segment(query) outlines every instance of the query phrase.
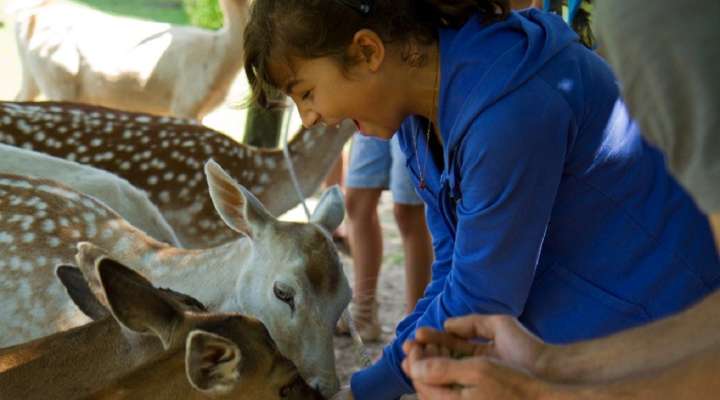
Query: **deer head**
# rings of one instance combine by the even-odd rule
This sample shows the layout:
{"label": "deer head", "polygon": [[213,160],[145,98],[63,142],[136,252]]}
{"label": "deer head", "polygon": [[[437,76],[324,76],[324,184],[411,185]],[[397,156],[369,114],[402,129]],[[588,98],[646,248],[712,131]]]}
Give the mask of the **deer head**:
{"label": "deer head", "polygon": [[[101,390],[99,397],[105,392],[115,399],[116,388],[121,388],[127,398],[165,398],[180,399],[201,397],[188,392],[190,388],[203,394],[213,396],[225,396],[240,399],[321,399],[322,397],[304,382],[292,362],[280,354],[266,329],[260,321],[237,314],[212,314],[187,312],[165,293],[154,288],[151,283],[134,271],[108,259],[100,259],[97,265],[97,273],[112,315],[121,325],[134,332],[156,336],[162,341],[167,354],[138,368],[116,384]],[[184,361],[184,374],[178,374],[176,359]]]}
{"label": "deer head", "polygon": [[183,250],[155,241],[129,224],[98,201],[51,181],[0,174],[0,310],[0,336],[8,345],[28,340],[84,323],[48,268],[52,264],[73,263],[77,247],[77,263],[90,277],[91,287],[100,281],[88,267],[105,254],[135,268],[159,284],[193,295],[213,310],[240,312],[260,319],[266,326],[282,353],[295,362],[306,379],[327,395],[337,389],[332,332],[335,324],[350,299],[350,289],[329,234],[341,220],[344,209],[338,189],[329,190],[323,197],[310,223],[291,223],[276,220],[251,193],[237,183],[212,160],[205,166],[211,197],[223,221],[242,237],[222,246],[203,250]]}

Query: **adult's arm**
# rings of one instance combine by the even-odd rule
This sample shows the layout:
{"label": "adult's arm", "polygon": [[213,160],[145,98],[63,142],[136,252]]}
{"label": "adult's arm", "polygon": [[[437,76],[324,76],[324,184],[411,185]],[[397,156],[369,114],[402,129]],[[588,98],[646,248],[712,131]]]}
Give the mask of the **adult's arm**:
{"label": "adult's arm", "polygon": [[405,363],[405,367],[419,393],[426,398],[440,398],[448,400],[474,399],[479,400],[610,400],[624,399],[645,400],[671,400],[680,399],[707,400],[716,399],[720,388],[717,372],[720,367],[720,346],[713,346],[651,373],[634,375],[609,382],[584,384],[559,384],[535,377],[502,361],[486,357],[471,357],[459,360],[427,354],[427,350],[413,349]]}

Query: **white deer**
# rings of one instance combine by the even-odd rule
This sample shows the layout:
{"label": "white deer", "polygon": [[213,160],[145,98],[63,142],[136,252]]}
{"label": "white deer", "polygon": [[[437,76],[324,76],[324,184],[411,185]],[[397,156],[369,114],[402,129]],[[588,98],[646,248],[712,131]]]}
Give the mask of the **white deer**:
{"label": "white deer", "polygon": [[79,257],[94,258],[105,253],[122,263],[133,267],[160,285],[173,288],[196,297],[212,310],[237,311],[259,318],[267,327],[282,353],[295,362],[305,378],[324,393],[331,393],[338,387],[335,371],[332,333],[334,325],[350,300],[350,289],[329,233],[341,222],[344,211],[341,194],[336,188],[327,191],[321,199],[310,223],[294,223],[278,221],[250,193],[231,178],[215,162],[209,161],[205,167],[211,198],[222,219],[235,231],[246,236],[214,248],[199,250],[184,250],[156,241],[129,224],[121,217],[98,201],[52,181],[13,175],[0,175],[0,345],[11,345],[76,326],[87,321],[69,301],[50,270],[53,265],[73,263],[77,242],[90,241],[99,247],[88,244],[78,245]]}
{"label": "white deer", "polygon": [[255,319],[237,314],[207,313],[197,301],[181,294],[157,288],[136,272],[110,259],[100,258],[96,268],[105,305],[95,298],[77,268],[62,265],[56,272],[80,307],[101,307],[104,315],[98,320],[86,325],[6,349],[0,349],[0,397],[4,399],[43,400],[64,400],[85,398],[130,399],[191,399],[212,397],[254,400],[297,399],[322,399],[299,377],[297,369],[289,360],[280,354],[262,323]]}
{"label": "white deer", "polygon": [[16,99],[27,101],[35,99],[41,92],[50,100],[72,101],[163,115],[173,115],[200,119],[224,101],[233,80],[241,69],[244,49],[242,36],[248,17],[248,0],[219,0],[225,17],[223,29],[213,31],[109,15],[86,7],[48,1],[28,7],[18,6],[16,13],[16,39],[23,72],[22,87]]}
{"label": "white deer", "polygon": [[146,193],[136,188],[124,179],[102,170],[40,153],[8,145],[0,144],[0,173],[7,173],[32,176],[57,181],[79,192],[87,194],[96,198],[104,203],[123,217],[132,225],[142,230],[153,238],[180,248],[180,243],[171,227],[164,218],[157,207],[151,202]]}
{"label": "white deer", "polygon": [[[261,149],[239,143],[221,133],[186,119],[125,112],[100,107],[61,103],[24,103],[0,102],[0,142],[37,151],[102,169],[126,179],[136,187],[145,191],[161,211],[176,233],[183,245],[189,248],[202,248],[221,244],[233,239],[235,235],[218,217],[208,196],[200,189],[204,184],[205,176],[202,172],[202,163],[209,158],[215,159],[228,170],[263,203],[272,214],[279,215],[298,204],[299,200],[294,188],[281,149]],[[315,192],[341,152],[343,146],[357,129],[352,122],[346,121],[339,126],[318,127],[300,132],[289,142],[289,153],[305,196]]]}

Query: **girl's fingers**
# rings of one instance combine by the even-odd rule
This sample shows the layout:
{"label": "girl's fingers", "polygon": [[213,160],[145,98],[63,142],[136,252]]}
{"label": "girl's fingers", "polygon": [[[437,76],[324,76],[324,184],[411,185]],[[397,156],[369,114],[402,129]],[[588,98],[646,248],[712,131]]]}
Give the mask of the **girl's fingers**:
{"label": "girl's fingers", "polygon": [[450,354],[455,357],[462,357],[476,354],[477,344],[471,342],[466,339],[460,338],[450,334],[430,329],[422,328],[416,332],[416,342],[426,344],[432,343],[441,348],[449,350]]}

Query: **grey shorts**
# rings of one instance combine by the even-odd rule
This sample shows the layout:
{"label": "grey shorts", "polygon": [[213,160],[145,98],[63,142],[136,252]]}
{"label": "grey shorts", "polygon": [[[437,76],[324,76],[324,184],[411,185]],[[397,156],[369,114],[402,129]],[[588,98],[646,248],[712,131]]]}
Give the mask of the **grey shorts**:
{"label": "grey shorts", "polygon": [[406,167],[406,159],[399,145],[396,135],[389,141],[387,141],[357,133],[353,137],[350,153],[349,164],[347,169],[346,184],[348,188],[390,189],[395,203],[413,205],[423,204],[422,200],[417,194]]}

